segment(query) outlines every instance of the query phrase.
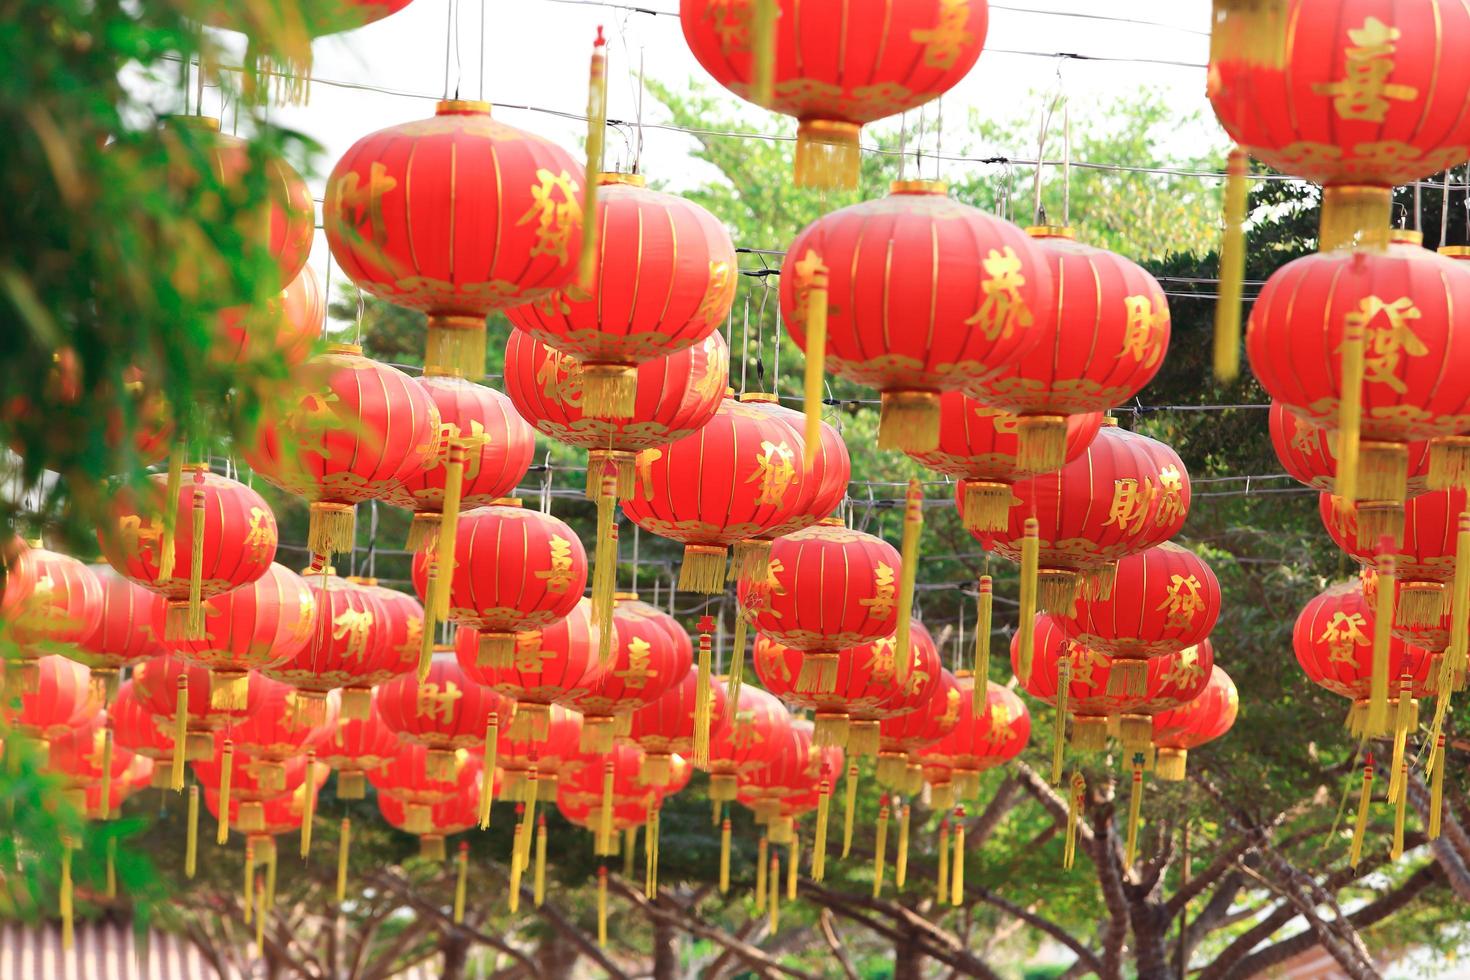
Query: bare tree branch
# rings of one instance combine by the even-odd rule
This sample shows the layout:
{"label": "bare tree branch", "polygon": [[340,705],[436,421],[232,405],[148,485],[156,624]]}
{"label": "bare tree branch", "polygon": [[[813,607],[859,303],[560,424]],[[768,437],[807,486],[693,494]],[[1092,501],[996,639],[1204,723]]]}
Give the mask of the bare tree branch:
{"label": "bare tree branch", "polygon": [[984,809],[966,828],[966,836],[967,846],[979,848],[988,840],[1003,819],[1019,802],[1020,784],[1015,776],[1008,776],[997,788]]}
{"label": "bare tree branch", "polygon": [[824,907],[819,915],[820,931],[829,948],[838,962],[848,980],[859,980],[859,975],[854,967],[836,930],[835,923],[830,909]]}

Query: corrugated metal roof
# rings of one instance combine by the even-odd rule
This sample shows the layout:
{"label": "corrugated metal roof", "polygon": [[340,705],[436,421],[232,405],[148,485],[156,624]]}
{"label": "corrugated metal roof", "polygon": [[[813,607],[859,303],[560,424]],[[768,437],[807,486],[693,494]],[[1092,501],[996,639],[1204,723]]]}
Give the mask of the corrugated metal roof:
{"label": "corrugated metal roof", "polygon": [[234,973],[222,977],[190,942],[172,934],[150,931],[146,962],[140,960],[141,947],[135,942],[132,926],[118,923],[77,921],[75,929],[75,941],[71,951],[63,951],[59,923],[35,925],[12,923],[0,924],[0,980],[242,980]]}

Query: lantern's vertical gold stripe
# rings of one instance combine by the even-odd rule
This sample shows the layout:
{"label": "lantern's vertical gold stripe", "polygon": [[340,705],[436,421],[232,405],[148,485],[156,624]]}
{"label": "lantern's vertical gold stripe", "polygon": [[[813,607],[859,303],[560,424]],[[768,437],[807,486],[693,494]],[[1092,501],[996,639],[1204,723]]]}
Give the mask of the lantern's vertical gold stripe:
{"label": "lantern's vertical gold stripe", "polygon": [[[661,211],[667,221],[670,245],[669,268],[671,272],[679,267],[680,257],[678,226],[673,208],[664,207]],[[679,276],[670,274],[666,293],[658,318],[659,324],[668,324],[669,314],[679,280]],[[642,241],[640,236],[639,268],[642,266]],[[631,333],[633,315],[631,309],[627,333]]]}
{"label": "lantern's vertical gold stripe", "polygon": [[503,176],[498,156],[496,140],[491,140],[487,142],[493,173],[492,184],[495,190],[495,204],[494,213],[499,220],[491,222],[494,229],[493,243],[488,267],[483,277],[493,283],[501,279],[496,274],[499,262],[505,211]]}
{"label": "lantern's vertical gold stripe", "polygon": [[[802,0],[792,0],[792,47],[797,79],[803,81],[806,74],[806,68],[802,43]],[[781,24],[785,17],[777,16],[775,22],[776,41],[772,55],[775,65],[774,75],[780,75],[780,50]]]}
{"label": "lantern's vertical gold stripe", "polygon": [[937,222],[931,219],[928,223],[930,243],[930,271],[931,275],[928,314],[924,345],[925,368],[929,370],[940,356],[939,352],[935,349],[935,340],[939,275],[940,254],[937,231]]}
{"label": "lantern's vertical gold stripe", "polygon": [[452,288],[455,286],[455,242],[457,202],[457,142],[451,136],[450,147],[450,168],[448,217],[449,225],[447,258],[448,262],[448,269],[447,278]]}
{"label": "lantern's vertical gold stripe", "polygon": [[[414,207],[412,203],[413,171],[414,158],[420,145],[419,140],[411,141],[411,148],[404,166],[404,209],[403,214],[406,227],[406,240],[408,245],[411,265],[415,272],[422,272],[416,250],[413,226]],[[388,269],[385,263],[385,270],[392,274],[398,270]],[[384,259],[386,264],[388,258],[385,254]]]}
{"label": "lantern's vertical gold stripe", "polygon": [[[1418,143],[1424,127],[1435,104],[1435,96],[1439,79],[1441,62],[1444,56],[1443,45],[1443,19],[1439,4],[1428,4],[1434,23],[1434,52],[1431,62],[1431,75],[1427,93],[1422,98],[1423,111],[1411,136],[1404,141],[1412,145]],[[1463,115],[1466,100],[1461,99],[1461,111]],[[1460,127],[1456,126],[1448,132],[1458,132]]]}
{"label": "lantern's vertical gold stripe", "polygon": [[881,69],[888,41],[892,28],[893,6],[893,0],[885,0],[883,9],[882,28],[879,35],[879,41],[873,61],[874,72]]}

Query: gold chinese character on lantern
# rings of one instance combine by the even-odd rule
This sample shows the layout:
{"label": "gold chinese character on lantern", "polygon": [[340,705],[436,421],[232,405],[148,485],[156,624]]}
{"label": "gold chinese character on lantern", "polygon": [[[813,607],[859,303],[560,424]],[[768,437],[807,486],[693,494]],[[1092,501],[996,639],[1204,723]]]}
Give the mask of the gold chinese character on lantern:
{"label": "gold chinese character on lantern", "polygon": [[305,393],[298,404],[288,415],[289,426],[298,434],[299,454],[312,453],[323,456],[327,455],[326,437],[330,434],[344,429],[343,423],[338,419],[336,406],[341,402],[335,391]]}
{"label": "gold chinese character on lantern", "polygon": [[546,582],[547,591],[554,593],[565,593],[569,587],[573,577],[572,570],[572,562],[570,542],[559,535],[553,535],[550,542],[549,555],[550,569],[536,572],[535,577]]}
{"label": "gold chinese character on lantern", "polygon": [[1140,295],[1132,295],[1124,298],[1126,321],[1122,350],[1117,357],[1130,356],[1144,368],[1150,368],[1158,364],[1163,355],[1163,346],[1159,341],[1163,331],[1169,323],[1169,312],[1163,298]]}
{"label": "gold chinese character on lantern", "polygon": [[795,454],[785,441],[777,443],[762,441],[757,459],[757,469],[745,482],[759,482],[756,506],[778,506],[783,502],[786,492],[797,475],[794,463]]}
{"label": "gold chinese character on lantern", "polygon": [[1333,96],[1333,109],[1341,119],[1375,122],[1383,122],[1392,101],[1408,101],[1417,98],[1418,92],[1414,86],[1389,83],[1388,79],[1395,67],[1396,42],[1401,38],[1401,30],[1369,16],[1360,27],[1346,31],[1352,46],[1345,48],[1345,77],[1333,82],[1316,84],[1313,88],[1315,94]]}
{"label": "gold chinese character on lantern", "polygon": [[1183,478],[1179,469],[1171,464],[1161,468],[1159,478],[1158,506],[1155,515],[1155,526],[1162,526],[1183,518],[1185,508],[1183,496]]}
{"label": "gold chinese character on lantern", "polygon": [[120,517],[118,530],[122,543],[127,552],[145,562],[149,561],[154,552],[154,548],[162,536],[163,530],[162,522],[157,517],[151,518],[146,525],[139,515],[131,514]]}
{"label": "gold chinese character on lantern", "polygon": [[1198,647],[1189,647],[1173,655],[1170,669],[1161,679],[1163,685],[1171,686],[1177,689],[1187,689],[1197,683],[1204,672],[1203,666],[1199,661]]}
{"label": "gold chinese character on lantern", "polygon": [[737,749],[746,750],[762,744],[766,741],[759,727],[752,723],[754,715],[748,712],[742,712],[737,718],[737,723],[731,734],[732,743]]}
{"label": "gold chinese character on lantern", "polygon": [[873,597],[860,600],[860,605],[867,607],[871,615],[878,619],[886,618],[893,610],[895,603],[896,588],[893,568],[886,563],[880,562],[876,565],[875,592]]}
{"label": "gold chinese character on lantern", "polygon": [[1032,325],[1034,317],[1019,291],[1027,283],[1021,272],[1021,260],[1012,247],[1006,246],[1000,250],[991,249],[982,263],[987,278],[981,285],[985,298],[978,310],[964,322],[970,326],[977,326],[987,340],[1009,338],[1016,328],[1026,329]]}
{"label": "gold chinese character on lantern", "polygon": [[1288,412],[1288,416],[1292,421],[1291,446],[1296,452],[1305,456],[1313,454],[1317,451],[1316,428],[1309,423]]}
{"label": "gold chinese character on lantern", "polygon": [[553,255],[561,262],[568,260],[571,235],[581,227],[581,207],[578,195],[578,184],[566,171],[556,174],[542,167],[537,172],[538,183],[530,189],[534,203],[517,222],[518,226],[530,223],[535,225],[536,240],[530,256]]}
{"label": "gold chinese character on lantern", "polygon": [[516,634],[513,666],[515,670],[525,673],[540,674],[545,668],[545,662],[554,655],[544,650],[541,645],[542,635],[539,630],[523,631]]}
{"label": "gold chinese character on lantern", "polygon": [[249,513],[249,524],[243,544],[254,560],[263,562],[268,559],[275,543],[272,533],[266,525],[267,513],[262,507],[251,507]]}
{"label": "gold chinese character on lantern", "polygon": [[635,637],[627,644],[628,665],[625,669],[612,673],[631,689],[643,689],[649,680],[658,676],[659,671],[650,668],[651,648],[647,641],[639,637]]}
{"label": "gold chinese character on lantern", "polygon": [[1095,672],[1100,668],[1109,669],[1112,663],[1104,654],[1085,646],[1069,643],[1073,663],[1072,672],[1073,683],[1089,688],[1098,686]]}
{"label": "gold chinese character on lantern", "polygon": [[442,687],[436,683],[423,683],[418,686],[416,700],[416,713],[418,717],[438,718],[441,723],[449,723],[452,719],[456,701],[464,694],[453,681],[447,681]]}
{"label": "gold chinese character on lantern", "polygon": [[1404,296],[1389,304],[1376,296],[1369,296],[1360,301],[1358,309],[1345,317],[1348,328],[1361,328],[1364,333],[1364,382],[1383,384],[1399,395],[1407,393],[1407,388],[1398,375],[1403,355],[1426,356],[1429,350],[1412,329],[1411,322],[1419,320],[1423,316],[1410,297]]}
{"label": "gold chinese character on lantern", "polygon": [[1366,645],[1370,642],[1364,630],[1367,625],[1366,618],[1360,613],[1347,614],[1338,609],[1319,636],[1318,641],[1327,645],[1329,653],[1329,663],[1354,664],[1356,660],[1356,647]]}
{"label": "gold chinese character on lantern", "polygon": [[722,260],[713,260],[708,263],[708,277],[706,290],[699,307],[692,319],[693,323],[720,324],[723,320],[723,311],[728,308],[729,300],[733,296],[735,287],[733,269],[730,263]]}
{"label": "gold chinese character on lantern", "polygon": [[990,707],[991,725],[986,738],[987,743],[993,748],[998,748],[1008,741],[1011,735],[1010,728],[1012,718],[1009,706],[1003,703],[995,703]]}
{"label": "gold chinese character on lantern", "polygon": [[1122,478],[1114,480],[1114,493],[1110,506],[1108,519],[1103,526],[1116,526],[1127,532],[1133,533],[1141,530],[1146,520],[1149,509],[1158,491],[1151,478],[1146,477],[1141,481],[1135,478]]}
{"label": "gold chinese character on lantern", "polygon": [[547,356],[538,369],[535,379],[546,398],[576,407],[581,405],[583,386],[583,376],[580,364],[575,358],[546,347]]}
{"label": "gold chinese character on lantern", "polygon": [[333,619],[333,639],[347,642],[342,654],[344,659],[354,659],[361,661],[366,654],[369,634],[375,618],[370,610],[349,609],[344,610]]}
{"label": "gold chinese character on lantern", "polygon": [[873,642],[869,647],[869,657],[863,668],[871,672],[874,677],[879,680],[885,680],[893,676],[895,670],[896,654],[896,639],[892,635]]}
{"label": "gold chinese character on lantern", "polygon": [[1165,600],[1155,610],[1165,612],[1166,627],[1170,629],[1179,629],[1191,625],[1196,615],[1204,610],[1206,604],[1201,592],[1201,583],[1195,575],[1184,576],[1179,574],[1173,574],[1166,589],[1167,594]]}
{"label": "gold chinese character on lantern", "polygon": [[913,29],[910,33],[910,40],[923,46],[922,56],[925,67],[947,70],[953,67],[962,51],[973,42],[973,35],[967,28],[969,16],[969,0],[941,0],[936,27],[924,29]]}
{"label": "gold chinese character on lantern", "polygon": [[640,451],[635,458],[635,474],[642,498],[646,500],[652,500],[654,493],[652,467],[663,455],[663,450],[655,448],[651,448]]}
{"label": "gold chinese character on lantern", "polygon": [[374,245],[381,246],[387,241],[387,231],[383,213],[383,197],[397,186],[396,178],[387,176],[385,164],[375,161],[370,167],[365,187],[361,175],[354,170],[332,186],[332,196],[323,212],[336,216],[338,221],[354,229],[359,229],[365,215],[372,226],[368,238]]}
{"label": "gold chinese character on lantern", "polygon": [[941,726],[952,726],[957,722],[959,713],[959,692],[952,688],[947,693],[945,711],[938,719]]}

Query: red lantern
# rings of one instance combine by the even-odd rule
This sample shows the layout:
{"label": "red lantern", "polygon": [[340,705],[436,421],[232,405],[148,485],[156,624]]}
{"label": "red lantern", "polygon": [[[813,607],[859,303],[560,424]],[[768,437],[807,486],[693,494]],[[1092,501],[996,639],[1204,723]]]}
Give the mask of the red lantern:
{"label": "red lantern", "polygon": [[150,784],[155,768],[152,760],[135,756],[122,777],[109,781],[108,808],[104,811],[102,801],[103,784],[99,782],[88,784],[81,789],[82,798],[77,807],[88,820],[98,820],[109,819],[136,790]]}
{"label": "red lantern", "polygon": [[671,757],[668,780],[659,782],[648,782],[644,769],[645,752],[634,745],[619,742],[610,752],[581,756],[581,765],[572,768],[557,784],[557,798],[574,807],[599,807],[603,798],[604,777],[610,766],[613,777],[611,798],[615,806],[635,806],[643,808],[643,813],[636,822],[641,823],[647,814],[647,805],[651,798],[661,799],[679,793],[688,783],[694,768],[678,754]]}
{"label": "red lantern", "polygon": [[421,806],[430,806],[450,800],[460,788],[471,783],[482,771],[482,763],[463,749],[450,752],[441,771],[431,775],[428,764],[430,749],[421,744],[400,740],[398,749],[376,768],[366,771],[367,780],[382,794],[390,795],[404,803]]}
{"label": "red lantern", "polygon": [[721,85],[763,107],[799,120],[796,171],[798,186],[858,186],[860,128],[867,123],[912,109],[942,95],[966,75],[980,55],[989,22],[986,0],[922,0],[894,6],[879,0],[780,0],[763,24],[753,4],[732,5],[714,0],[680,0],[680,16],[686,41],[697,60]]}
{"label": "red lantern", "polygon": [[566,151],[545,139],[491,119],[489,103],[446,99],[438,104],[434,118],[401,124],[362,137],[337,163],[328,179],[323,217],[331,253],[350,278],[364,290],[387,301],[430,315],[426,365],[476,379],[484,372],[485,317],[489,313],[544,299],[575,275],[582,234],[581,190],[584,172]]}
{"label": "red lantern", "polygon": [[506,314],[514,325],[581,362],[582,410],[589,418],[627,418],[635,415],[638,365],[695,346],[724,324],[734,298],[738,269],[733,245],[723,224],[705,209],[680,197],[646,188],[640,175],[603,173],[597,176],[598,237],[594,271],[588,281],[574,283],[537,301],[509,309]]}
{"label": "red lantern", "polygon": [[[1338,463],[1335,450],[1336,433],[1306,420],[1281,402],[1273,400],[1269,414],[1269,433],[1278,459],[1288,474],[1304,485],[1330,493],[1335,490],[1335,477]],[[1427,441],[1407,443],[1407,496],[1415,496],[1429,489],[1427,481],[1430,447]]]}
{"label": "red lantern", "polygon": [[959,723],[961,694],[957,678],[947,670],[941,670],[938,683],[931,687],[928,698],[918,709],[908,713],[883,719],[880,723],[880,745],[876,773],[880,784],[912,794],[918,792],[922,783],[922,770],[917,753],[925,747],[949,735]]}
{"label": "red lantern", "polygon": [[[408,651],[409,617],[417,608],[421,631],[423,614],[416,601],[411,608],[389,607],[380,596],[383,591],[336,577],[330,568],[320,573],[309,572],[305,577],[317,611],[308,640],[292,658],[260,668],[261,675],[294,687],[304,707],[318,719],[324,717],[320,706],[330,691],[341,688],[342,714],[350,719],[361,720],[369,714],[372,688],[412,670],[418,663],[418,642]],[[402,627],[395,637],[395,625]]]}
{"label": "red lantern", "polygon": [[378,795],[377,800],[378,808],[385,822],[400,830],[420,837],[420,856],[429,860],[443,861],[445,857],[444,838],[469,830],[478,824],[478,802],[482,775],[474,780],[443,802],[427,807],[404,803],[390,795]]}
{"label": "red lantern", "polygon": [[505,667],[479,666],[479,638],[474,630],[461,629],[456,637],[455,652],[460,665],[469,677],[516,702],[514,720],[502,731],[502,736],[534,742],[544,741],[548,732],[548,713],[553,702],[561,702],[573,692],[585,686],[597,669],[591,622],[591,603],[583,597],[568,615],[547,626],[517,633],[512,661]]}
{"label": "red lantern", "polygon": [[[1449,586],[1454,576],[1457,522],[1467,505],[1467,493],[1459,489],[1426,493],[1408,501],[1402,508],[1401,545],[1394,556],[1397,579],[1393,611],[1395,624],[1410,628],[1436,627],[1449,612],[1452,598]],[[1368,567],[1378,560],[1380,539],[1369,539],[1367,531],[1384,531],[1379,524],[1381,513],[1363,502],[1346,508],[1337,497],[1324,493],[1319,496],[1319,513],[1325,528],[1337,546]]]}
{"label": "red lantern", "polygon": [[938,812],[953,808],[955,794],[964,799],[973,798],[978,791],[980,774],[1013,758],[1028,745],[1031,727],[1029,712],[1020,698],[1004,686],[988,681],[983,711],[977,715],[974,710],[973,675],[964,674],[957,678],[959,694],[959,718],[952,732],[918,751],[927,779],[931,768],[948,770],[953,789],[948,800],[934,800],[931,808]]}
{"label": "red lantern", "polygon": [[262,308],[239,306],[221,310],[212,354],[219,362],[235,364],[272,357],[278,358],[286,367],[296,367],[309,357],[316,342],[322,336],[326,315],[327,300],[319,277],[311,266],[304,266],[282,291]]}
{"label": "red lantern", "polygon": [[[1070,615],[1086,579],[1094,595],[1108,596],[1117,560],[1169,540],[1183,527],[1191,497],[1189,477],[1177,453],[1166,444],[1106,423],[1086,451],[1059,470],[1016,482],[1006,528],[995,533],[975,535],[986,547],[1020,563],[1028,519],[1036,518],[1038,531],[1037,597],[1040,609]],[[957,501],[962,505],[966,491],[963,482],[957,489]]]}
{"label": "red lantern", "polygon": [[[727,548],[791,519],[802,491],[803,475],[790,426],[762,411],[726,397],[715,415],[700,431],[660,448],[648,449],[638,455],[636,493],[623,504],[624,513],[645,530],[685,545],[678,586],[682,590],[714,594],[725,588]],[[700,480],[690,480],[690,474],[700,474]]]}
{"label": "red lantern", "polygon": [[[666,783],[670,781],[671,757],[677,754],[689,759],[693,756],[697,694],[697,669],[690,669],[683,679],[655,701],[633,712],[630,719],[628,739],[646,753],[642,771],[643,779],[653,783]],[[712,742],[729,722],[726,692],[722,684],[712,683],[709,687],[711,701],[709,731]]]}
{"label": "red lantern", "polygon": [[[305,579],[279,564],[273,562],[265,573],[255,581],[209,599],[204,604],[204,630],[201,639],[172,639],[166,644],[170,652],[193,665],[209,669],[210,705],[222,709],[243,709],[249,689],[249,672],[297,656],[311,637],[318,605]],[[162,616],[156,618],[157,629],[162,629]]]}
{"label": "red lantern", "polygon": [[[587,558],[577,533],[553,516],[521,507],[520,500],[503,500],[498,504],[465,512],[458,521],[455,548],[456,561],[449,587],[450,620],[479,632],[480,660],[485,666],[503,668],[513,661],[517,633],[546,627],[570,614],[581,598],[587,581]],[[428,594],[428,560],[422,552],[414,560],[413,580],[420,597]]]}
{"label": "red lantern", "polygon": [[811,723],[794,719],[772,748],[772,763],[766,767],[742,775],[738,781],[737,801],[753,811],[757,823],[765,825],[772,843],[790,843],[793,838],[793,823],[798,816],[818,806],[822,782],[826,781],[829,794],[838,774],[844,771],[843,751],[837,746],[818,747],[813,744]]}
{"label": "red lantern", "polygon": [[1119,560],[1111,595],[1106,599],[1084,597],[1078,601],[1075,616],[1057,618],[1066,631],[1088,647],[1109,656],[1113,660],[1109,683],[1116,688],[1112,693],[1140,694],[1146,683],[1146,660],[1202,643],[1213,629],[1220,612],[1220,590],[1218,580],[1207,563],[1194,553],[1167,541],[1150,549]]}
{"label": "red lantern", "polygon": [[693,660],[692,644],[687,633],[672,616],[647,603],[638,600],[636,593],[615,593],[613,617],[616,637],[611,663],[594,666],[579,685],[557,700],[583,713],[582,751],[602,754],[612,750],[615,731],[620,721],[624,724],[631,712],[655,701],[689,673]]}
{"label": "red lantern", "polygon": [[1170,321],[1167,298],[1155,278],[1135,263],[1112,252],[1076,242],[1071,227],[1048,226],[1028,229],[1049,265],[1054,298],[1047,317],[1036,324],[1037,340],[1027,353],[997,375],[970,387],[970,393],[984,402],[1018,415],[1018,459],[1037,472],[1058,468],[1067,461],[1068,416],[1103,411],[1132,399],[1158,373],[1170,338]]}
{"label": "red lantern", "polygon": [[338,699],[330,697],[323,700],[305,698],[289,685],[270,680],[258,674],[250,682],[250,698],[254,702],[247,717],[228,729],[237,750],[258,759],[269,767],[281,768],[325,742],[338,719]]}
{"label": "red lantern", "polygon": [[503,784],[508,797],[530,803],[533,793],[538,800],[550,801],[558,780],[576,772],[586,761],[580,750],[582,720],[579,713],[558,705],[550,705],[540,716],[540,727],[535,729],[528,725],[517,726],[516,719],[525,706],[520,702],[513,702],[508,722],[501,725],[498,738],[496,760],[503,773]]}
{"label": "red lantern", "polygon": [[[304,754],[274,762],[231,749],[230,764],[230,791],[232,800],[259,803],[296,790],[306,782],[308,758]],[[214,753],[208,758],[195,761],[192,765],[196,777],[204,786],[217,792],[222,790],[225,767],[224,749],[234,743],[225,733],[216,733]],[[318,765],[314,773],[314,784],[317,789],[324,785],[328,772],[328,766]]]}
{"label": "red lantern", "polygon": [[[84,719],[80,724],[50,740],[46,769],[62,776],[69,785],[76,786],[102,781],[104,772],[105,743],[108,715],[99,709],[92,717]],[[114,745],[109,768],[109,779],[121,779],[127,774],[134,757],[131,751],[121,745]]]}
{"label": "red lantern", "polygon": [[[247,858],[253,854],[258,860],[274,846],[273,837],[298,831],[303,821],[307,788],[304,783],[294,790],[262,801],[243,801],[232,797],[225,807],[229,815],[229,824],[247,835]],[[221,794],[215,790],[205,789],[204,800],[207,811],[218,820],[221,812]]]}
{"label": "red lantern", "polygon": [[444,779],[454,771],[456,750],[483,746],[490,717],[495,715],[508,721],[512,703],[475,681],[465,673],[451,653],[435,653],[426,677],[421,683],[414,674],[403,675],[378,687],[377,706],[384,723],[401,738],[427,747],[426,773],[431,778]]}
{"label": "red lantern", "polygon": [[434,402],[415,380],[395,368],[364,358],[356,345],[335,344],[299,369],[304,392],[295,404],[261,420],[254,449],[244,454],[257,473],[277,487],[308,500],[312,512],[307,547],[318,556],[351,551],[354,541],[354,508],[357,503],[385,495],[428,464],[439,451],[440,417]]}
{"label": "red lantern", "polygon": [[116,689],[120,670],[165,652],[161,641],[165,603],[161,596],[138,585],[105,564],[98,564],[91,567],[101,587],[101,613],[96,628],[81,640],[72,656],[91,668],[93,682],[109,693]]}
{"label": "red lantern", "polygon": [[728,801],[736,798],[738,780],[744,775],[762,769],[774,763],[786,729],[790,727],[791,719],[785,707],[777,697],[752,685],[740,686],[739,699],[732,722],[717,733],[712,734],[709,753],[710,799],[718,801]]}
{"label": "red lantern", "polygon": [[318,761],[337,771],[336,795],[341,799],[363,799],[366,774],[388,763],[399,752],[401,744],[397,736],[383,721],[377,710],[375,693],[368,717],[362,720],[341,718],[328,737],[318,748]]}
{"label": "red lantern", "polygon": [[82,725],[101,707],[92,694],[88,668],[60,656],[45,656],[35,661],[36,682],[31,690],[22,690],[17,699],[7,698],[0,705],[0,712],[9,726],[28,736],[43,741],[54,739]]}
{"label": "red lantern", "polygon": [[33,592],[37,575],[36,565],[30,554],[30,546],[17,534],[0,542],[0,617],[7,621],[12,619],[21,605]]}
{"label": "red lantern", "polygon": [[1238,711],[1238,694],[1235,684],[1224,670],[1215,664],[1207,688],[1193,700],[1184,705],[1155,715],[1153,719],[1153,743],[1155,747],[1155,770],[1159,779],[1174,781],[1182,780],[1186,772],[1188,751],[1221,737],[1234,725]]}
{"label": "red lantern", "polygon": [[1325,184],[1321,248],[1334,248],[1362,233],[1382,235],[1389,225],[1392,188],[1455,166],[1470,155],[1470,123],[1458,94],[1470,83],[1470,66],[1456,56],[1470,41],[1470,9],[1437,0],[1370,0],[1350,6],[1297,0],[1286,14],[1286,4],[1231,5],[1216,19],[1207,92],[1217,117],[1233,141],[1272,168]]}
{"label": "red lantern", "polygon": [[[960,509],[965,528],[975,531],[992,531],[1004,528],[1013,493],[1011,484],[1037,471],[1030,460],[1023,466],[1018,439],[1020,420],[1014,415],[985,405],[960,391],[945,391],[940,398],[939,444],[931,451],[907,453],[924,466],[965,481],[965,494]],[[1067,414],[1064,463],[1075,459],[1090,445],[1103,421],[1102,413]]]}
{"label": "red lantern", "polygon": [[[881,390],[882,401],[878,447],[924,452],[936,448],[939,431],[939,392],[966,388],[997,374],[1031,349],[1052,312],[1051,279],[1045,256],[1018,226],[947,197],[945,184],[933,181],[898,181],[889,197],[829,212],[802,231],[787,250],[781,277],[781,305],[791,337],[806,352],[808,307],[820,301],[821,272],[828,277],[824,359],[843,378]],[[822,367],[814,356],[807,371]],[[808,415],[815,408],[808,396]]]}
{"label": "red lantern", "polygon": [[[253,674],[247,684],[247,696],[243,704],[216,707],[212,702],[209,671],[177,657],[166,655],[154,658],[134,668],[132,674],[135,694],[150,712],[168,724],[175,732],[181,719],[187,733],[184,746],[184,757],[188,762],[207,757],[213,752],[213,732],[230,728],[248,717],[258,709],[263,693],[263,685],[271,683]],[[184,716],[180,718],[179,707],[182,693],[186,709]]]}
{"label": "red lantern", "polygon": [[[129,679],[120,684],[117,693],[108,709],[109,723],[113,729],[116,744],[140,756],[157,761],[170,760],[173,754],[173,740],[166,727],[147,707],[136,694],[133,680]],[[168,770],[158,766],[151,775],[156,779],[155,788],[168,788]]]}
{"label": "red lantern", "polygon": [[[22,568],[28,571],[30,586],[7,616],[7,627],[23,661],[33,661],[52,653],[68,652],[95,632],[101,620],[104,598],[102,584],[90,567],[74,558],[43,548],[37,543],[27,549]],[[30,686],[31,677],[23,675],[22,686]]]}
{"label": "red lantern", "polygon": [[[568,822],[596,833],[600,819],[600,805],[587,794],[575,789],[563,789],[559,786],[556,799],[559,811]],[[646,821],[648,812],[647,803],[628,800],[613,802],[610,830],[615,833],[622,833],[629,829],[640,826]]]}
{"label": "red lantern", "polygon": [[[1464,312],[1470,302],[1470,267],[1412,245],[1392,245],[1385,252],[1344,250],[1304,257],[1283,266],[1271,276],[1252,306],[1246,348],[1257,378],[1270,395],[1309,422],[1336,430],[1340,446],[1335,490],[1348,499],[1401,502],[1405,499],[1410,442],[1470,431],[1470,322]],[[1361,377],[1358,399],[1343,399],[1344,376]],[[1436,460],[1432,460],[1429,478],[1434,483]]]}
{"label": "red lantern", "polygon": [[879,538],[843,526],[839,519],[829,518],[814,526],[777,539],[772,545],[767,577],[759,583],[743,583],[739,591],[742,608],[756,629],[784,646],[803,651],[802,671],[797,683],[797,691],[831,692],[835,689],[838,654],[843,649],[880,640],[894,632],[900,614],[897,605],[901,559],[897,550]]}
{"label": "red lantern", "polygon": [[[274,515],[262,497],[243,483],[209,471],[208,464],[185,465],[175,501],[169,501],[169,475],[153,474],[143,500],[122,495],[115,506],[117,527],[98,531],[102,550],[109,563],[122,574],[168,599],[168,609],[163,634],[165,640],[200,638],[203,634],[203,601],[257,580],[268,570],[276,553],[278,533]],[[171,533],[160,514],[164,506],[173,508],[174,522]]]}
{"label": "red lantern", "polygon": [[[436,406],[443,424],[452,428],[450,439],[463,441],[465,450],[459,506],[466,509],[488,505],[513,493],[530,466],[535,447],[534,431],[517,413],[509,398],[494,389],[453,376],[430,374],[418,380]],[[389,503],[414,510],[407,548],[418,551],[437,533],[446,504],[447,458],[431,458],[423,469],[409,476],[383,498]]]}

